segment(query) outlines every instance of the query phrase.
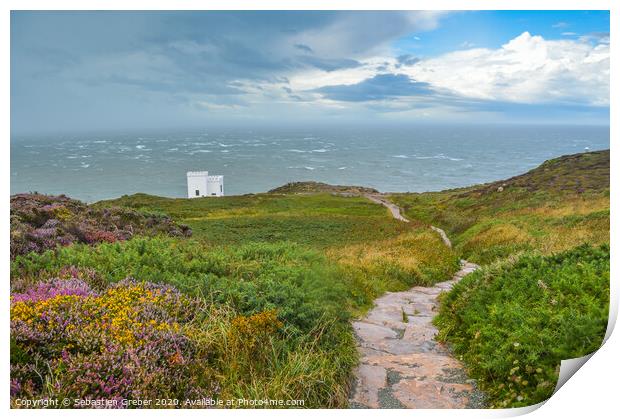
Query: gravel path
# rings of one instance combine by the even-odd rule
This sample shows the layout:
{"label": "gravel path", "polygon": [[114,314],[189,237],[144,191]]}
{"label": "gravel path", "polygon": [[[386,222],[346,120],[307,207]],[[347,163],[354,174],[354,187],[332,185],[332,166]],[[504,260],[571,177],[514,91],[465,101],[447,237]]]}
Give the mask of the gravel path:
{"label": "gravel path", "polygon": [[[475,381],[468,378],[463,365],[453,357],[448,348],[434,340],[437,330],[432,324],[440,293],[448,290],[463,277],[477,269],[477,265],[461,260],[461,268],[450,280],[436,284],[432,287],[415,287],[403,292],[387,293],[375,301],[375,306],[364,319],[354,322],[353,326],[358,339],[358,349],[361,355],[360,364],[355,373],[356,381],[350,400],[350,406],[354,408],[462,408],[483,406],[483,395],[476,387]],[[397,206],[376,195],[367,195],[368,198],[389,208],[395,218],[407,222]]]}

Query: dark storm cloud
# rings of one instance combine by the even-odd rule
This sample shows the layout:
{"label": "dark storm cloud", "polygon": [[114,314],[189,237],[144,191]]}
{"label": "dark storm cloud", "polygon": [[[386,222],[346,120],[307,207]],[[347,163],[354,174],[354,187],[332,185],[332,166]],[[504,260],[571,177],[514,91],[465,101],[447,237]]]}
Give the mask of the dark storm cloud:
{"label": "dark storm cloud", "polygon": [[294,72],[309,68],[331,71],[359,67],[359,59],[386,45],[396,37],[434,26],[435,16],[424,12],[347,12],[318,11],[178,12],[115,12],[111,11],[53,12],[13,11],[11,15],[11,119],[13,130],[30,129],[34,120],[38,128],[72,128],[82,124],[92,128],[114,124],[121,120],[139,126],[144,125],[143,115],[149,111],[149,121],[184,121],[188,116],[183,106],[197,96],[234,95],[237,102],[242,102],[243,87],[235,83],[240,80],[255,87],[260,83],[285,83]]}

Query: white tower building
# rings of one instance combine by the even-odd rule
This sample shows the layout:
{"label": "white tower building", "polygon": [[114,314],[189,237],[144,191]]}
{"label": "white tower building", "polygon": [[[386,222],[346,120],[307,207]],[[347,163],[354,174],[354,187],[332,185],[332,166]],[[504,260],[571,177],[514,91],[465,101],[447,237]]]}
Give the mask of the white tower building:
{"label": "white tower building", "polygon": [[196,172],[187,172],[187,182],[188,198],[208,197],[215,196],[215,197],[224,196],[223,183],[223,175],[209,176],[207,171],[198,171]]}

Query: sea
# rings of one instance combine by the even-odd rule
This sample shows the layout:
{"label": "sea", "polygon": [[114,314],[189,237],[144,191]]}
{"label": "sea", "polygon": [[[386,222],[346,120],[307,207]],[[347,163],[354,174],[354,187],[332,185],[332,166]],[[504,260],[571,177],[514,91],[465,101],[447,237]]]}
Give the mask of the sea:
{"label": "sea", "polygon": [[333,184],[369,186],[384,192],[413,192],[436,191],[503,179],[526,172],[548,159],[563,155],[610,148],[609,126],[489,125],[420,125],[414,126],[267,128],[223,128],[105,133],[11,136],[11,194],[30,192],[62,194],[88,202],[92,202],[140,192],[169,197],[186,197],[186,171],[208,171],[211,175],[224,175],[224,189],[226,196],[265,192],[288,182],[313,180]]}

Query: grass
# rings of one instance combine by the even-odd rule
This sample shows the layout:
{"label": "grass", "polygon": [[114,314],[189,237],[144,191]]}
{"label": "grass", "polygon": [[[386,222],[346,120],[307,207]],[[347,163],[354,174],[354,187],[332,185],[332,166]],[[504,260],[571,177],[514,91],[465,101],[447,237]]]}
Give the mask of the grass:
{"label": "grass", "polygon": [[[105,287],[126,277],[138,278],[143,281],[173,285],[185,294],[205,302],[209,312],[192,335],[198,339],[197,346],[210,353],[206,367],[215,373],[219,398],[280,398],[304,399],[307,407],[334,407],[346,405],[348,376],[356,360],[355,346],[348,321],[353,305],[370,303],[372,296],[352,298],[352,276],[317,252],[288,243],[272,244],[251,244],[231,248],[211,248],[199,241],[163,238],[138,238],[123,242],[96,246],[74,245],[43,253],[17,257],[12,266],[15,290],[28,289],[30,279],[42,280],[57,277],[64,267],[73,266],[91,274],[85,276],[94,287]],[[260,335],[264,322],[256,320],[270,311],[274,312],[283,326]],[[235,322],[245,324],[244,329],[235,330]]]}
{"label": "grass", "polygon": [[305,194],[310,193],[314,194],[320,192],[324,192],[344,194],[353,194],[376,193],[380,193],[376,189],[367,187],[344,185],[331,185],[320,182],[308,181],[303,182],[292,182],[276,188],[269,191],[269,193],[289,194],[294,193],[301,193]]}
{"label": "grass", "polygon": [[365,243],[396,236],[408,230],[407,226],[387,216],[385,208],[375,204],[362,197],[350,197],[338,196],[326,193],[307,195],[264,194],[224,197],[220,198],[172,199],[139,194],[97,203],[97,207],[121,206],[150,212],[157,211],[168,214],[174,219],[191,227],[194,237],[214,245],[237,245],[249,242],[264,242],[289,241],[320,249],[357,243]]}

